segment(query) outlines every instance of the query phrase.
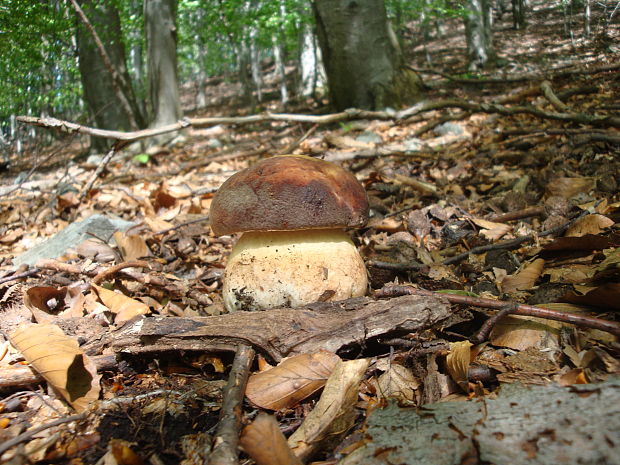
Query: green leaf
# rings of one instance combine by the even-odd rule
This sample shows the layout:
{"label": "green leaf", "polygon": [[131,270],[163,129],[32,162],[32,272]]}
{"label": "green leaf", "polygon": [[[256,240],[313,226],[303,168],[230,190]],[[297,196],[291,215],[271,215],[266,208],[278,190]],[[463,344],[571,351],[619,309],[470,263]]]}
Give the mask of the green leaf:
{"label": "green leaf", "polygon": [[147,164],[150,160],[150,155],[149,155],[145,153],[141,153],[134,156],[132,159],[135,163],[143,164]]}

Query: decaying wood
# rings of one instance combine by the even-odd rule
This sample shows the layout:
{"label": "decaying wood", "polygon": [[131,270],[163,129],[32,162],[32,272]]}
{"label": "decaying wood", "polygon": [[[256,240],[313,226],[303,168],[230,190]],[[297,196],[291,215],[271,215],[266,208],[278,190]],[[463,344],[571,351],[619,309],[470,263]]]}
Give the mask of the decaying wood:
{"label": "decaying wood", "polygon": [[[596,318],[585,315],[565,312],[529,305],[523,304],[519,304],[513,309],[512,302],[454,294],[440,294],[451,303],[503,310],[508,306],[511,310],[504,312],[517,315],[537,317],[571,324],[582,327],[596,329],[607,332],[616,336],[620,336],[620,323],[613,321]],[[430,296],[437,295],[435,292],[406,285],[387,285],[375,292],[375,297],[392,297],[406,294],[411,295]],[[490,325],[494,324],[496,320],[493,320]]]}
{"label": "decaying wood", "polygon": [[517,383],[502,387],[497,399],[487,397],[470,401],[443,402],[427,405],[420,409],[402,409],[394,404],[385,409],[375,409],[368,420],[367,443],[341,461],[339,465],[375,465],[393,463],[407,465],[420,464],[453,465],[468,463],[487,463],[521,465],[554,465],[559,463],[584,464],[619,464],[618,446],[620,423],[620,380],[616,378],[600,384],[575,385],[569,388],[554,385],[525,387]]}
{"label": "decaying wood", "polygon": [[[290,355],[313,352],[323,349],[335,352],[342,347],[350,344],[361,343],[370,338],[382,337],[418,331],[432,326],[447,318],[450,313],[449,305],[439,296],[404,296],[382,301],[376,301],[369,298],[355,298],[340,302],[314,304],[298,309],[274,309],[262,312],[237,312],[225,315],[197,318],[146,318],[129,323],[120,329],[104,337],[104,345],[112,347],[116,352],[129,353],[165,352],[187,350],[210,351],[236,351],[239,344],[248,344],[277,361]],[[99,342],[82,347],[86,351],[101,347]]]}

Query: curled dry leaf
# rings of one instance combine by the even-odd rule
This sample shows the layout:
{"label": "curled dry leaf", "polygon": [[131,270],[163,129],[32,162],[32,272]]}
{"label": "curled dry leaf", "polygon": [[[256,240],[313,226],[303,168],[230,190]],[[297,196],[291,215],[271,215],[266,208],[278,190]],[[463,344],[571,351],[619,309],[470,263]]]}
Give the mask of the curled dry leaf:
{"label": "curled dry leaf", "polygon": [[274,417],[265,413],[260,413],[252,424],[248,425],[243,431],[240,440],[240,445],[246,453],[252,457],[257,465],[301,465],[302,463],[292,452]]}
{"label": "curled dry leaf", "polygon": [[43,376],[76,410],[81,411],[87,408],[89,404],[98,398],[100,389],[99,380],[94,363],[80,349],[77,341],[65,335],[58,326],[49,324],[21,325],[9,335],[10,343],[18,349],[35,370]]}
{"label": "curled dry leaf", "polygon": [[532,288],[543,271],[545,262],[543,259],[536,259],[517,273],[513,275],[510,275],[503,279],[501,283],[502,291],[508,293]]}
{"label": "curled dry leaf", "polygon": [[326,441],[344,435],[353,424],[356,416],[354,407],[358,397],[359,386],[370,362],[367,358],[343,362],[339,361],[331,375],[320,398],[312,412],[307,416],[302,424],[288,440],[289,445],[297,457],[306,462],[322,445]]}
{"label": "curled dry leaf", "polygon": [[123,260],[128,261],[136,260],[143,257],[150,256],[151,253],[143,237],[138,235],[128,235],[120,231],[118,231],[113,234],[114,239],[118,246]]}
{"label": "curled dry leaf", "polygon": [[395,363],[390,363],[387,369],[377,380],[377,393],[385,398],[394,398],[401,401],[416,402],[416,391],[421,384],[410,369],[399,364]]}
{"label": "curled dry leaf", "polygon": [[469,366],[471,362],[471,350],[472,344],[468,341],[462,341],[450,344],[450,352],[447,356],[446,361],[446,367],[449,375],[465,392],[469,392],[469,384],[468,380],[469,370]]}
{"label": "curled dry leaf", "polygon": [[494,222],[487,220],[474,218],[470,220],[482,229],[481,234],[485,237],[490,240],[497,240],[499,239],[512,229],[511,226],[504,223],[500,223]]}
{"label": "curled dry leaf", "polygon": [[148,306],[143,303],[117,292],[112,291],[100,286],[92,285],[92,289],[96,292],[101,302],[112,312],[116,315],[114,323],[119,324],[129,320],[139,315],[148,314],[150,310]]}
{"label": "curled dry leaf", "polygon": [[274,410],[292,407],[324,386],[326,382],[340,358],[332,352],[322,350],[316,353],[300,355],[285,359],[277,366],[255,374],[249,378],[245,394],[252,403],[262,408]]}

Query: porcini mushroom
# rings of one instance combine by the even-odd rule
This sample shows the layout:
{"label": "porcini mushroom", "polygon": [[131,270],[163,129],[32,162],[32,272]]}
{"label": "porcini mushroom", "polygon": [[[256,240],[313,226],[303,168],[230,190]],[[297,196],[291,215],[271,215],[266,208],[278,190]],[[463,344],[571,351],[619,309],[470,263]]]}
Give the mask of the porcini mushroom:
{"label": "porcini mushroom", "polygon": [[212,201],[210,213],[212,231],[217,235],[243,233],[232,250],[224,273],[223,298],[227,310],[261,310],[278,307],[297,307],[321,300],[340,300],[365,294],[367,287],[367,275],[364,263],[345,228],[361,227],[368,220],[368,199],[363,187],[352,174],[335,164],[306,156],[286,155],[265,159],[248,168],[237,173],[222,184]]}

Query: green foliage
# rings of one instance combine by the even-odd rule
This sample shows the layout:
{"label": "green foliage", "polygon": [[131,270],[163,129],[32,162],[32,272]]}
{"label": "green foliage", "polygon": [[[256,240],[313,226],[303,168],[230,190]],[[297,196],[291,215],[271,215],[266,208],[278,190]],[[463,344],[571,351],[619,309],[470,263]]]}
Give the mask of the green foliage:
{"label": "green foliage", "polygon": [[4,119],[12,114],[29,113],[37,114],[41,112],[61,114],[79,107],[79,98],[80,88],[72,37],[72,21],[63,5],[54,1],[42,2],[27,0],[4,0],[0,8],[0,82],[4,83],[0,96],[0,119]]}
{"label": "green foliage", "polygon": [[147,164],[150,160],[150,155],[149,155],[145,153],[141,153],[133,156],[132,160],[137,164]]}

